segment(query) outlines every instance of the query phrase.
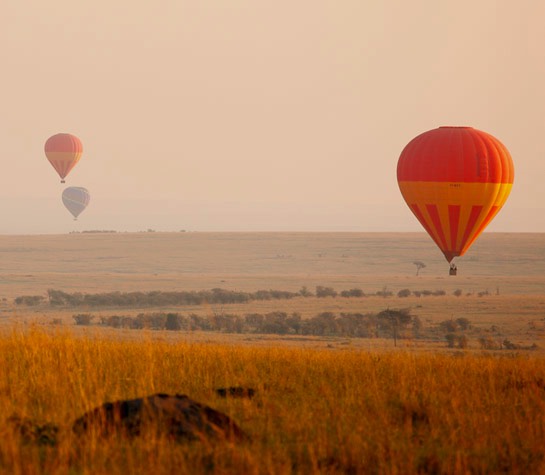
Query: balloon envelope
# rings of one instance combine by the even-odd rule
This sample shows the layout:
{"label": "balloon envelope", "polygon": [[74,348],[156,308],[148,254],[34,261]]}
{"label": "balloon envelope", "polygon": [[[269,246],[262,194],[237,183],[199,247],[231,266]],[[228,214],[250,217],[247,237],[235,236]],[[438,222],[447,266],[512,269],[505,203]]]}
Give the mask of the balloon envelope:
{"label": "balloon envelope", "polygon": [[64,179],[80,159],[83,151],[83,147],[79,138],[71,134],[61,133],[52,136],[45,142],[44,150],[47,158],[61,178],[61,182],[64,183]]}
{"label": "balloon envelope", "polygon": [[514,169],[511,157],[506,147],[497,139],[486,133],[470,127],[441,127],[421,134],[408,143],[400,155],[397,167],[397,177],[400,190],[408,206],[443,253],[449,263],[455,256],[462,256],[496,215],[508,198],[514,179]]}
{"label": "balloon envelope", "polygon": [[74,217],[76,219],[86,208],[89,203],[90,199],[90,195],[87,189],[80,187],[67,187],[63,192],[62,196],[62,200],[65,206]]}

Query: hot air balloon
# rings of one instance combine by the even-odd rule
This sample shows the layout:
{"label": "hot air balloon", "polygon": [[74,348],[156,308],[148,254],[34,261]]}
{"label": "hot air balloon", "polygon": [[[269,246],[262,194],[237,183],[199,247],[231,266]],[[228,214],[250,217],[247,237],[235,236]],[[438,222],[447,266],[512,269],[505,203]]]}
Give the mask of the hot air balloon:
{"label": "hot air balloon", "polygon": [[408,143],[399,157],[397,168],[397,177],[400,190],[410,209],[440,249],[451,266],[450,273],[456,275],[456,266],[452,262],[455,257],[463,255],[500,210],[509,196],[514,179],[514,169],[512,159],[506,147],[496,138],[482,131],[469,127],[441,127],[420,134]]}
{"label": "hot air balloon", "polygon": [[65,206],[68,210],[74,217],[74,220],[77,220],[77,218],[86,208],[90,200],[90,195],[87,189],[82,187],[68,187],[63,191],[62,196],[62,200]]}
{"label": "hot air balloon", "polygon": [[46,142],[44,148],[46,156],[49,161],[61,178],[61,183],[65,183],[64,179],[77,163],[82,155],[83,149],[80,139],[71,134],[63,133],[62,133],[51,136]]}

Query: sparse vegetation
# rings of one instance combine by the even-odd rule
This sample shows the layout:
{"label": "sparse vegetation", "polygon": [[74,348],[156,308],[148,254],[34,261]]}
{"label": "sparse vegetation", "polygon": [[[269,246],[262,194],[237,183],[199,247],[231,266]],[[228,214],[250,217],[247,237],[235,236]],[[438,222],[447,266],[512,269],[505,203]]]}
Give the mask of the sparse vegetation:
{"label": "sparse vegetation", "polygon": [[447,333],[445,336],[446,341],[447,339],[447,344],[449,348],[457,348],[464,349],[468,347],[468,340],[467,336],[463,334]]}
{"label": "sparse vegetation", "polygon": [[22,296],[15,298],[14,302],[18,305],[35,306],[40,304],[44,302],[45,301],[45,297],[40,295],[34,295],[32,296]]}
{"label": "sparse vegetation", "polygon": [[321,298],[329,297],[333,297],[333,298],[337,296],[337,293],[332,287],[316,286],[316,297]]}
{"label": "sparse vegetation", "polygon": [[95,317],[93,315],[89,314],[78,314],[73,316],[74,322],[78,325],[90,325],[92,321]]}
{"label": "sparse vegetation", "polygon": [[366,296],[362,289],[357,288],[353,288],[349,290],[344,290],[340,292],[341,297],[350,298],[352,297],[357,298]]}
{"label": "sparse vegetation", "polygon": [[403,289],[399,291],[398,290],[397,296],[401,298],[405,298],[410,296],[411,294],[411,290],[409,289]]}

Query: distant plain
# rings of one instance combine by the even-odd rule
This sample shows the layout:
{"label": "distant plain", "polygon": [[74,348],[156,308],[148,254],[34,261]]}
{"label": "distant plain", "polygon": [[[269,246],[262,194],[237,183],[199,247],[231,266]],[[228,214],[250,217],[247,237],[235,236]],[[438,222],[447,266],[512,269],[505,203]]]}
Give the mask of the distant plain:
{"label": "distant plain", "polygon": [[[367,296],[362,298],[303,298],[257,301],[242,304],[210,305],[155,309],[163,311],[190,312],[206,316],[219,313],[244,314],[252,312],[298,312],[305,318],[324,312],[377,312],[387,308],[408,308],[425,323],[432,324],[451,318],[468,318],[472,324],[485,328],[498,325],[503,335],[521,342],[538,344],[543,338],[545,323],[545,234],[485,233],[464,256],[456,260],[459,272],[457,276],[448,276],[448,264],[429,237],[423,233],[257,233],[143,232],[139,233],[76,233],[64,235],[0,236],[0,322],[11,323],[34,321],[44,323],[55,317],[72,326],[74,313],[88,311],[100,316],[113,314],[134,315],[144,309],[59,309],[44,305],[29,307],[15,305],[14,298],[24,295],[46,295],[48,289],[86,293],[149,291],[208,290],[214,288],[243,291],[266,289],[297,291],[304,286],[313,293],[316,286],[327,286],[339,291],[360,287]],[[241,341],[264,345],[280,341],[300,346],[306,344],[295,338],[254,337],[250,339],[240,335],[173,335],[167,331],[169,338]],[[444,296],[411,297],[401,298],[396,295],[402,289],[444,291]],[[379,297],[373,294],[386,289],[393,294],[388,297]],[[415,260],[425,264],[417,277]],[[312,345],[331,344],[327,339],[317,339]],[[366,348],[372,342],[358,342]],[[459,288],[461,296],[452,295]]]}

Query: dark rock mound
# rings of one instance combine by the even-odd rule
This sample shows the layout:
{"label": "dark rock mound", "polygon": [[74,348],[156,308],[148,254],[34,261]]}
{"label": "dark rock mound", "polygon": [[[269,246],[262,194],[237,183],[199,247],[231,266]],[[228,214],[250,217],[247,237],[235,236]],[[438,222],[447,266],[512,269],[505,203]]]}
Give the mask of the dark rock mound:
{"label": "dark rock mound", "polygon": [[237,398],[246,398],[250,399],[254,397],[256,390],[252,388],[249,388],[237,386],[235,387],[219,388],[215,390],[217,395],[224,398],[230,397]]}
{"label": "dark rock mound", "polygon": [[180,440],[225,439],[232,441],[240,441],[249,439],[245,433],[226,415],[209,407],[195,401],[184,395],[155,394],[147,397],[106,403],[99,407],[86,413],[74,422],[73,431],[78,434],[83,434],[95,431],[102,435],[109,435],[119,433],[129,436],[138,436],[150,430]]}

